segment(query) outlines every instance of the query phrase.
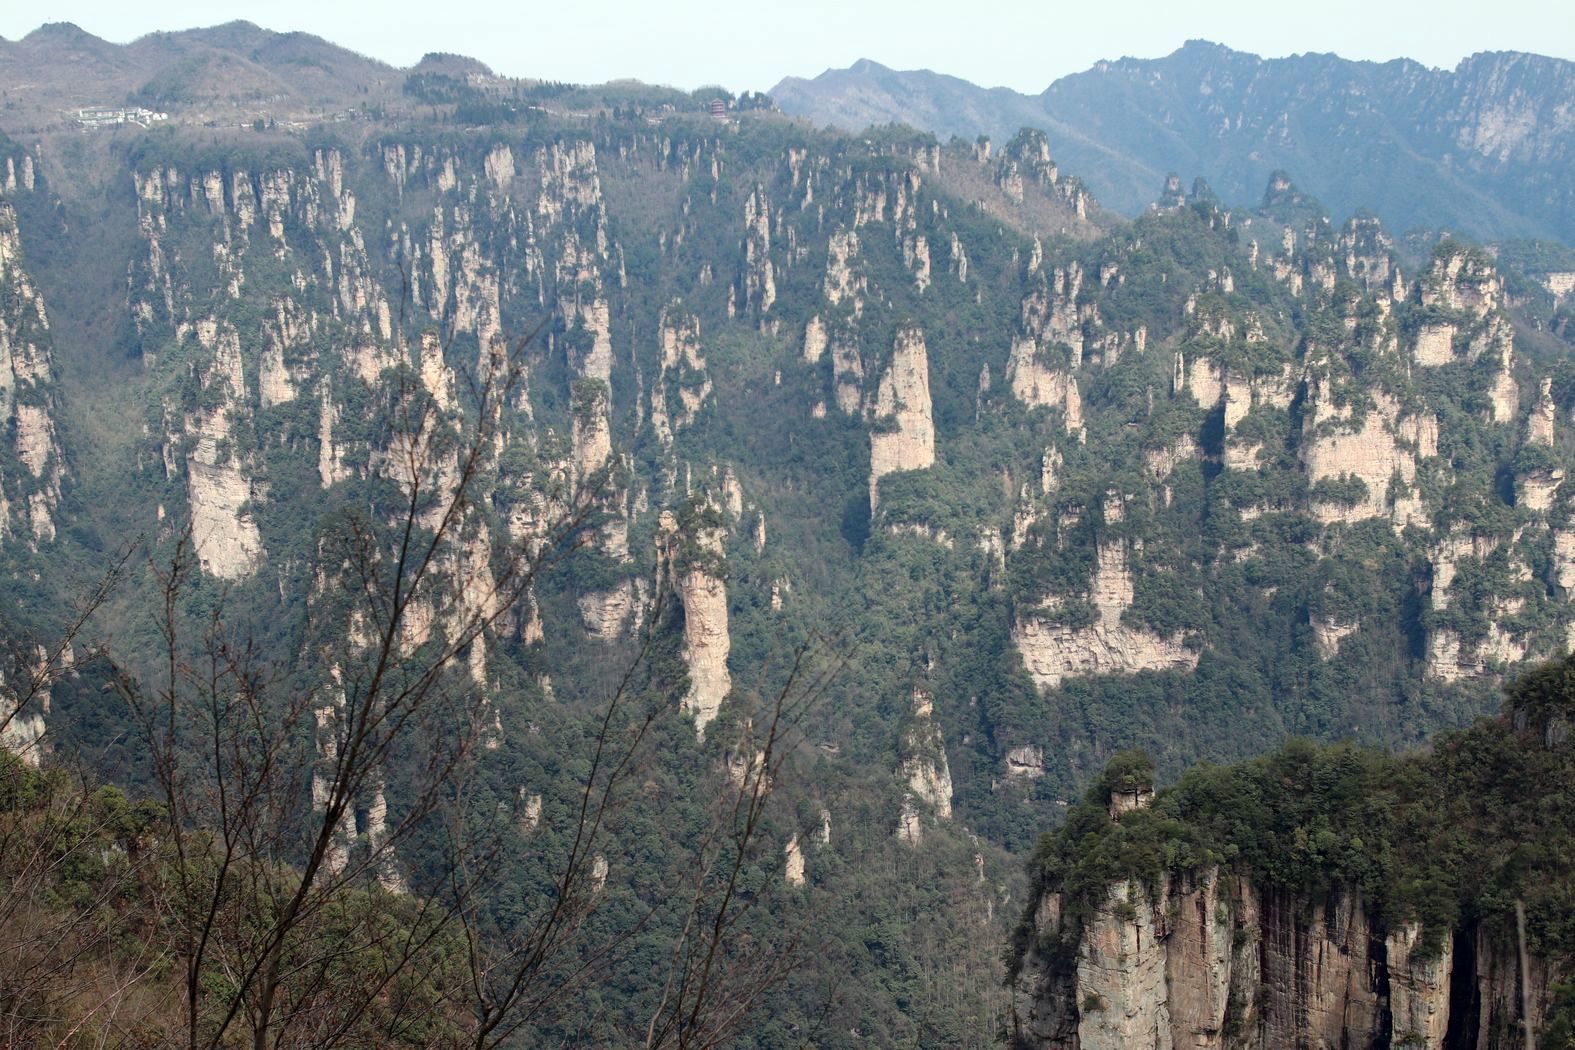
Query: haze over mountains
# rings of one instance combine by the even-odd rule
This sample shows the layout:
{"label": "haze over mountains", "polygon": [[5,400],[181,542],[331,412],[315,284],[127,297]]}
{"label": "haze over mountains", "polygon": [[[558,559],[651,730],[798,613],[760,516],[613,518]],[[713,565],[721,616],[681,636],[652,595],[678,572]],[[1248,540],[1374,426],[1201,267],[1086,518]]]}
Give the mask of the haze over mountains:
{"label": "haze over mountains", "polygon": [[1169,56],[1153,60],[1123,58],[1056,81],[1038,96],[974,84],[930,71],[895,71],[868,60],[809,79],[785,78],[771,92],[784,112],[851,130],[898,121],[942,137],[987,135],[1000,144],[1025,125],[1044,129],[1061,166],[1083,178],[1102,204],[1131,215],[1148,206],[1167,173],[1204,177],[1229,204],[1257,203],[1269,173],[1282,168],[1340,218],[1370,208],[1393,229],[1442,228],[1477,237],[1575,237],[1575,189],[1567,175],[1575,155],[1575,63],[1513,51],[1472,55],[1452,71],[1431,69],[1403,58],[1380,64],[1314,54],[1267,60],[1204,41],[1192,41]]}

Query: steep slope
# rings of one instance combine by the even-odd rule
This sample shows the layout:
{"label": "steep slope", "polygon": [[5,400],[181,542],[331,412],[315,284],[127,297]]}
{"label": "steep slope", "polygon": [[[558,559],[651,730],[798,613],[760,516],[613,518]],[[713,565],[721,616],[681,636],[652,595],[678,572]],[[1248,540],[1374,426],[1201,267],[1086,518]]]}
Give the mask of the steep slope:
{"label": "steep slope", "polygon": [[[495,591],[511,549],[551,549],[557,518],[583,494],[594,494],[596,526],[586,542],[468,649],[465,671],[495,710],[488,778],[501,799],[515,799],[521,767],[544,824],[569,813],[574,769],[560,755],[601,700],[608,668],[632,658],[645,623],[662,627],[673,703],[660,804],[697,839],[709,810],[708,778],[747,760],[750,721],[785,646],[807,640],[836,595],[816,576],[850,569],[853,554],[821,500],[791,495],[757,426],[764,412],[783,438],[810,425],[808,393],[819,383],[798,345],[807,288],[822,289],[824,259],[804,260],[823,220],[863,232],[872,295],[898,264],[904,298],[940,294],[920,281],[920,243],[952,244],[952,230],[908,162],[873,157],[841,141],[798,137],[777,121],[752,129],[752,146],[769,151],[738,180],[708,118],[683,116],[657,134],[635,121],[602,138],[571,130],[449,138],[446,128],[386,128],[378,140],[239,146],[222,158],[167,138],[117,156],[109,208],[130,210],[138,236],[126,259],[125,344],[138,372],[123,389],[104,373],[80,381],[124,408],[133,437],[121,447],[94,445],[87,427],[77,453],[101,464],[71,524],[123,522],[164,558],[189,528],[200,589],[221,588],[232,616],[254,624],[289,671],[333,684],[316,714],[321,764],[334,761],[337,722],[367,645],[368,626],[346,610],[355,587],[334,552],[334,510],[410,478],[413,450],[466,425],[477,386],[506,358],[526,369],[484,465],[487,499],[460,522],[437,585],[417,596],[401,646],[411,652],[455,637]],[[894,856],[908,847],[891,836],[904,788],[897,726],[860,718],[859,739],[818,715],[797,796],[814,806],[816,832],[784,823],[774,848],[807,887],[856,882],[839,856],[876,842]],[[829,480],[835,504],[870,505],[869,432],[879,415],[908,409],[875,394],[897,327],[888,303],[874,298],[847,334],[869,369],[846,419],[822,421],[819,441],[862,458],[858,474]],[[958,831],[931,842],[923,866],[964,851],[1000,874],[985,882],[966,859],[924,881],[979,903],[943,935],[989,943],[999,932],[1010,873]],[[336,870],[401,807],[399,769],[366,784],[329,857]],[[75,544],[6,544],[9,563],[69,594]],[[659,900],[662,842],[633,831],[607,864]],[[112,716],[80,696],[45,713],[54,748],[68,752]],[[918,1021],[873,983],[845,1010],[902,1038]],[[112,636],[146,623],[148,593],[134,589],[113,612]],[[999,997],[992,958],[982,955],[963,1014]],[[459,467],[441,454],[417,462],[425,484],[441,493]],[[1072,204],[1036,186],[1024,192],[1038,206],[1075,222]],[[960,260],[946,300],[968,303],[979,286]],[[851,951],[859,926],[826,931],[825,951]],[[55,245],[53,281],[69,286],[72,252]],[[422,405],[435,413],[429,429],[390,428]],[[86,237],[72,220],[57,228],[44,212],[39,229],[52,238]],[[771,391],[783,371],[794,388],[763,405],[747,391]],[[909,690],[921,672],[904,665],[882,687]],[[830,563],[819,566],[795,552],[820,543]],[[642,988],[634,977],[621,1009],[636,1010]],[[386,886],[411,885],[404,869],[385,872]],[[546,319],[539,341],[518,342]],[[814,458],[786,469],[822,471]],[[891,396],[916,396],[906,378]],[[796,317],[778,320],[791,293]]]}
{"label": "steep slope", "polygon": [[[867,626],[887,703],[907,694],[922,653],[945,736],[967,739],[972,758],[951,764],[975,820],[1026,826],[988,787],[1011,753],[1036,748],[1043,777],[1008,781],[1049,807],[1117,745],[1149,741],[1169,764],[1207,753],[1245,754],[1295,731],[1401,741],[1465,716],[1500,669],[1565,646],[1575,619],[1568,601],[1567,392],[1551,370],[1557,344],[1517,332],[1500,274],[1480,251],[1446,243],[1421,273],[1405,274],[1375,222],[1333,228],[1305,204],[1283,224],[1292,187],[1271,186],[1272,213],[1236,217],[1200,195],[1090,241],[1026,235],[1041,215],[1091,238],[1078,181],[1059,172],[1042,137],[1021,136],[995,156],[897,138],[871,144],[811,134],[766,115],[739,128],[747,155],[679,120],[655,134],[643,121],[562,139],[478,133],[456,147],[417,129],[390,129],[363,144],[302,145],[293,157],[264,140],[218,165],[179,144],[127,155],[138,234],[125,310],[144,377],[120,394],[84,389],[84,404],[120,397],[145,427],[75,516],[157,536],[186,521],[209,573],[296,601],[315,545],[301,527],[343,491],[390,468],[375,412],[406,372],[447,413],[463,410],[462,389],[518,332],[553,319],[500,455],[495,537],[537,538],[567,485],[602,484],[606,522],[520,628],[575,664],[580,631],[611,645],[635,631],[658,588],[649,563],[664,548],[693,619],[687,649],[698,684],[690,706],[708,723],[780,623]],[[961,636],[948,610],[901,610],[916,594],[876,582],[912,574],[916,558],[939,585],[975,607]],[[822,731],[866,761],[895,752],[894,730],[835,710]],[[952,186],[984,186],[995,196],[960,202]],[[947,692],[990,698],[978,711],[944,699]],[[1551,293],[1515,309],[1553,312]]]}
{"label": "steep slope", "polygon": [[[455,107],[267,133],[169,129],[96,139],[96,163],[71,170],[37,137],[10,157],[24,268],[7,268],[15,302],[84,300],[119,325],[51,322],[55,358],[74,363],[55,426],[70,471],[47,538],[13,530],[0,553],[18,587],[5,612],[46,630],[121,537],[144,536],[156,562],[191,537],[194,616],[221,604],[275,665],[320,689],[308,767],[332,763],[335,722],[371,629],[352,613],[355,576],[337,545],[349,509],[385,520],[401,484],[451,491],[463,436],[496,425],[472,469],[487,497],[465,505],[398,641],[405,656],[462,636],[478,614],[501,613],[467,645],[454,686],[485,699],[477,805],[517,818],[519,885],[543,875],[527,831],[561,832],[599,706],[647,642],[660,676],[640,698],[659,714],[659,757],[641,770],[640,803],[602,851],[602,883],[630,915],[682,875],[681,843],[701,839],[717,788],[756,768],[758,726],[799,645],[833,644],[842,668],[808,710],[760,879],[799,892],[761,912],[778,930],[805,927],[853,991],[831,1009],[836,1040],[952,1044],[1005,1009],[992,951],[1014,883],[1002,850],[1027,846],[1118,748],[1145,744],[1169,773],[1196,758],[1243,758],[1298,734],[1406,744],[1483,712],[1503,673],[1569,646],[1575,557],[1563,461],[1572,440],[1568,303],[1466,243],[1442,242],[1422,266],[1403,266],[1375,219],[1332,226],[1310,198],[1276,178],[1262,210],[1227,210],[1200,186],[1129,224],[1110,223],[1036,132],[991,151],[896,129],[857,139],[756,110],[717,120],[694,100],[623,85],[595,121],[549,113],[479,125]],[[60,694],[45,723],[56,753],[121,745],[127,718],[91,680]],[[380,840],[410,785],[394,763],[361,786],[334,856]],[[150,670],[157,581],[141,579],[104,611],[131,673]],[[816,1023],[816,972],[783,994],[784,1025]],[[518,553],[551,554],[551,569],[494,605]],[[425,858],[413,851],[378,874],[391,887],[419,885]],[[628,973],[618,1023],[635,1026],[646,974]],[[572,543],[553,528],[571,508],[586,513]],[[500,373],[513,383],[502,402],[480,396]],[[100,275],[84,289],[74,276],[86,253]]]}
{"label": "steep slope", "polygon": [[[7,436],[0,450],[0,542],[50,542],[56,536],[56,517],[66,465],[57,422],[60,412],[48,308],[28,268],[28,258],[18,226],[16,211],[4,193],[0,193],[0,420]],[[31,158],[13,151],[5,159],[9,192],[44,192],[44,187],[34,181]],[[19,181],[14,173],[19,166],[23,174]]]}
{"label": "steep slope", "polygon": [[[1567,859],[1575,833],[1567,804],[1573,755],[1566,732],[1574,698],[1569,659],[1531,672],[1512,686],[1502,717],[1437,739],[1431,752],[1400,757],[1343,746],[1320,748],[1301,742],[1246,765],[1194,770],[1156,798],[1146,756],[1128,754],[1113,763],[1061,831],[1042,840],[1033,863],[1038,888],[1018,931],[1013,1042],[1019,1047],[1228,1048],[1349,1046],[1492,1049],[1535,1045],[1538,1034],[1562,1046],[1573,1021],[1567,983],[1575,961],[1569,918],[1574,888]],[[1545,797],[1528,801],[1522,785],[1536,784]]]}

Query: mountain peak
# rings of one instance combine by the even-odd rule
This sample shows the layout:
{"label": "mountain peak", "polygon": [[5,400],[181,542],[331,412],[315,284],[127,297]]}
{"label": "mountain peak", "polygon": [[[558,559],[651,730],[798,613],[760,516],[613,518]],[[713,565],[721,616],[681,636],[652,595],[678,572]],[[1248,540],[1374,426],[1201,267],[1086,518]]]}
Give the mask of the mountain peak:
{"label": "mountain peak", "polygon": [[66,21],[43,24],[22,38],[22,43],[37,46],[83,46],[94,47],[113,46],[106,41],[84,30],[74,23]]}
{"label": "mountain peak", "polygon": [[245,19],[235,19],[215,26],[208,31],[215,34],[232,33],[269,33],[273,32],[261,27],[255,23]]}
{"label": "mountain peak", "polygon": [[880,63],[868,58],[860,58],[848,67],[845,72],[863,75],[876,75],[893,73],[892,69]]}
{"label": "mountain peak", "polygon": [[414,73],[429,74],[439,74],[458,77],[474,74],[485,76],[493,76],[493,70],[480,60],[457,54],[444,52],[427,52],[410,71]]}

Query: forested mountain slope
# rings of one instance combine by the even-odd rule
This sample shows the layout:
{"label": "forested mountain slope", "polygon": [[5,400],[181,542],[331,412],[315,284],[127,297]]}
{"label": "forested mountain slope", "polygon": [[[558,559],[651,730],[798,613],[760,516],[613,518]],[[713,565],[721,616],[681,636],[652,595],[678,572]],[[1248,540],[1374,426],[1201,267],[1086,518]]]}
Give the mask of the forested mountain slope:
{"label": "forested mountain slope", "polygon": [[[393,650],[409,656],[462,639],[456,666],[485,714],[472,805],[509,821],[520,888],[541,885],[536,830],[559,834],[586,771],[580,759],[621,668],[648,656],[659,753],[597,858],[625,918],[660,896],[722,787],[749,778],[757,733],[802,644],[824,644],[839,667],[803,717],[755,879],[772,930],[803,930],[817,960],[784,988],[757,1045],[796,1045],[804,1026],[823,1025],[825,1043],[986,1040],[1009,1021],[994,951],[1021,902],[1014,860],[1122,747],[1147,746],[1167,777],[1195,759],[1246,758],[1297,734],[1403,746],[1486,711],[1504,671],[1567,648],[1575,620],[1575,532],[1563,465],[1574,437],[1566,270],[1448,240],[1421,267],[1403,265],[1375,219],[1336,223],[1280,176],[1254,211],[1156,183],[1161,205],[1130,224],[1112,220],[1031,131],[988,154],[902,130],[855,139],[753,109],[713,119],[700,99],[634,88],[554,90],[550,108],[445,72],[412,75],[419,112],[288,130],[268,126],[39,133],[5,146],[0,237],[5,614],[21,633],[58,635],[70,603],[129,540],[157,567],[189,543],[193,557],[181,615],[222,614],[283,677],[346,691],[378,625],[354,613],[355,567],[338,546],[351,513],[397,521],[388,493],[412,480],[411,448],[433,449],[435,486],[479,478]],[[101,664],[87,651],[50,697],[7,726],[7,743],[32,756],[83,756],[137,791],[155,777]],[[139,568],[91,623],[120,679],[158,676],[160,582]],[[346,856],[413,807],[411,769],[394,764],[356,799]],[[634,1030],[658,990],[631,966],[605,1009],[603,1037]],[[379,875],[393,886],[427,888],[430,855],[414,843]],[[552,553],[538,576],[515,573],[517,552]],[[440,451],[486,433],[473,463]],[[566,543],[557,523],[583,510],[587,526]],[[302,730],[328,763],[330,735]]]}
{"label": "forested mountain slope", "polygon": [[1131,752],[1118,756],[1059,832],[1043,838],[1032,863],[1037,886],[1018,933],[1015,955],[1014,1045],[1025,1047],[1304,1047],[1567,1047],[1575,1037],[1575,942],[1570,785],[1574,783],[1569,725],[1575,705],[1575,665],[1567,659],[1532,671],[1511,685],[1501,717],[1436,737],[1429,752],[1400,756],[1344,745],[1320,747],[1301,741],[1245,764],[1191,769],[1175,787],[1155,794],[1148,756]]}

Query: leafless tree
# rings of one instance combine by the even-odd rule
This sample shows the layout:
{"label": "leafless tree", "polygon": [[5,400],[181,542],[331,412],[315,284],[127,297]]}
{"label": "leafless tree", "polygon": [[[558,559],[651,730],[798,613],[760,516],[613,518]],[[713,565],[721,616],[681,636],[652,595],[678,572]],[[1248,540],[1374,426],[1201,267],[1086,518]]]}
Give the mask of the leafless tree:
{"label": "leafless tree", "polygon": [[780,944],[770,947],[737,936],[743,922],[765,897],[753,886],[745,897],[745,868],[755,860],[770,797],[800,740],[798,731],[807,709],[817,702],[842,664],[819,645],[803,645],[796,652],[787,680],[766,710],[762,734],[744,733],[732,778],[734,792],[722,798],[723,810],[694,852],[687,902],[680,933],[673,939],[671,959],[661,995],[644,1034],[646,1050],[700,1050],[724,1045],[735,1037],[768,992],[779,984],[794,964],[802,927],[790,927]]}
{"label": "leafless tree", "polygon": [[[441,903],[397,893],[394,853],[443,802],[448,785],[474,756],[489,729],[486,693],[464,678],[465,658],[501,620],[520,606],[543,565],[584,541],[597,504],[595,481],[569,496],[549,530],[533,545],[490,541],[479,521],[508,406],[524,380],[526,339],[486,362],[463,415],[442,404],[406,369],[392,386],[380,470],[366,482],[366,509],[345,511],[319,552],[317,601],[301,667],[284,666],[233,629],[220,605],[193,629],[186,607],[195,558],[193,537],[180,535],[166,563],[156,566],[163,665],[156,677],[135,674],[125,662],[116,678],[148,750],[154,780],[166,807],[173,879],[173,942],[182,969],[187,1046],[228,1044],[241,1027],[255,1047],[326,1044],[348,1037],[376,1006],[384,1025],[402,1024],[397,993],[453,919]],[[386,806],[383,783],[394,757],[417,762],[394,813],[364,842],[352,835],[358,805]]]}
{"label": "leafless tree", "polygon": [[[81,772],[59,763],[46,772],[39,771],[47,743],[45,713],[51,690],[71,671],[84,629],[120,583],[134,544],[119,552],[110,566],[68,613],[65,624],[49,643],[40,643],[20,630],[8,629],[0,682],[0,766],[0,1046],[29,1046],[58,1031],[71,1035],[111,1029],[123,1013],[135,1012],[131,1002],[161,956],[151,941],[84,983],[79,972],[85,960],[97,956],[104,939],[130,932],[133,923],[113,907],[119,898],[146,875],[145,858],[121,851],[104,855],[105,844],[113,842],[127,811],[120,796],[91,795]],[[65,871],[74,873],[73,894],[59,893]]]}
{"label": "leafless tree", "polygon": [[[666,621],[661,600],[646,618],[640,644],[597,722],[589,765],[551,892],[539,914],[522,929],[498,934],[485,921],[489,895],[507,864],[502,837],[469,818],[467,790],[498,719],[475,653],[524,607],[543,569],[594,538],[609,484],[607,471],[547,493],[546,524],[527,540],[489,534],[485,502],[497,496],[496,456],[524,379],[527,338],[485,361],[462,413],[436,399],[408,369],[393,385],[378,470],[364,482],[364,506],[344,510],[319,550],[301,658],[292,663],[260,650],[218,607],[192,614],[196,544],[185,533],[151,572],[158,592],[159,668],[122,660],[114,677],[139,729],[166,818],[160,852],[168,886],[163,935],[179,976],[179,1040],[191,1048],[249,1041],[256,1048],[393,1041],[493,1046],[542,1022],[606,976],[629,937],[654,919],[655,907],[618,934],[590,944],[583,935],[606,878],[598,848],[663,708],[634,700],[652,694],[650,649]],[[714,1047],[734,1032],[787,965],[785,951],[735,951],[742,871],[758,852],[766,805],[789,752],[789,730],[822,686],[802,652],[787,685],[766,712],[757,757],[696,852],[685,913],[671,953],[673,971],[645,1038],[650,1047]],[[395,859],[408,843],[434,848],[442,878],[408,886]],[[400,774],[396,806],[384,789],[392,769]],[[376,814],[356,836],[358,809]]]}
{"label": "leafless tree", "polygon": [[88,624],[123,581],[127,565],[140,545],[140,540],[125,545],[112,560],[111,565],[76,602],[63,625],[48,643],[35,641],[18,629],[0,627],[5,640],[0,666],[0,742],[25,761],[37,766],[42,756],[44,724],[41,710],[51,691],[75,661],[75,650]]}

